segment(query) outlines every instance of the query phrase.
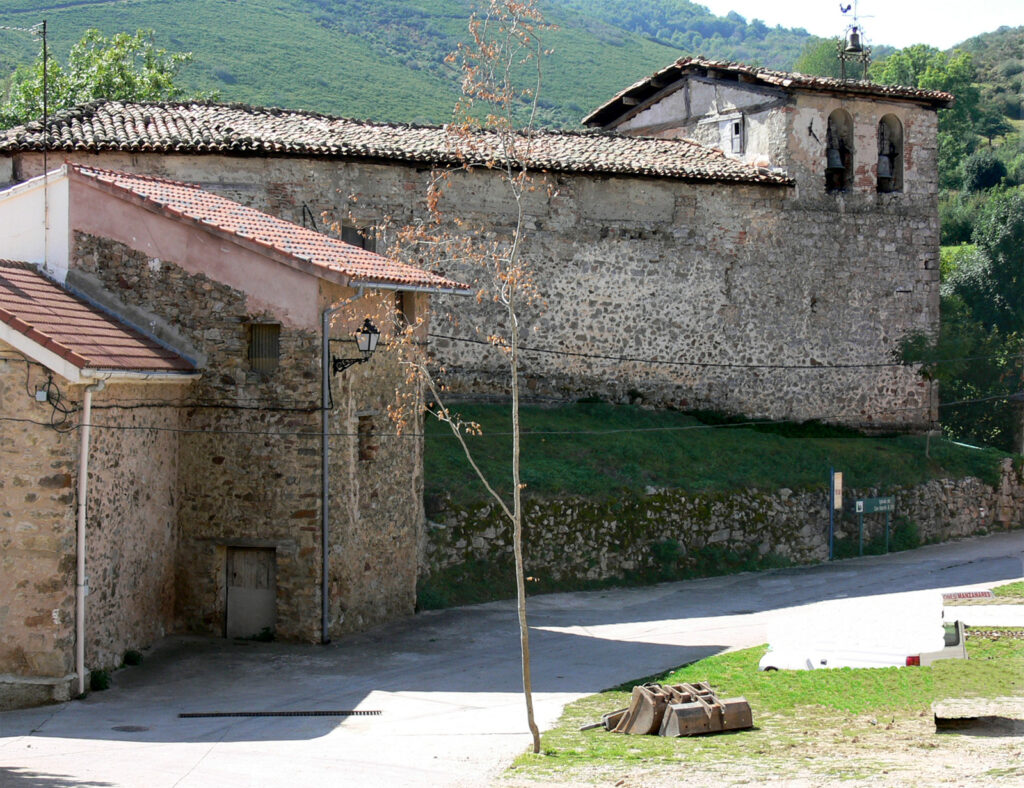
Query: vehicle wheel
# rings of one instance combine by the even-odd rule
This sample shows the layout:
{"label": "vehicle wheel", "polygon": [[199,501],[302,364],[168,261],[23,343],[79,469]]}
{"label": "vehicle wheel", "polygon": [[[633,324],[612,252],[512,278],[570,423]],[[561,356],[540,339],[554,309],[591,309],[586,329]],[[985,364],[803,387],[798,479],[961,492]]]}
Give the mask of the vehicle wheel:
{"label": "vehicle wheel", "polygon": [[764,672],[777,672],[778,670],[779,669],[773,666],[769,666],[764,668]]}

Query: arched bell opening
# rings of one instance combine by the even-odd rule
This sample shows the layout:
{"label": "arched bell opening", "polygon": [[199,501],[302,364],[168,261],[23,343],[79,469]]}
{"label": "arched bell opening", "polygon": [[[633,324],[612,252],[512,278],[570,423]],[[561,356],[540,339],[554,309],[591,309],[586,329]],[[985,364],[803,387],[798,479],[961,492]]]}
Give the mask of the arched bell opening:
{"label": "arched bell opening", "polygon": [[901,122],[895,115],[884,115],[879,122],[877,134],[878,148],[877,173],[877,192],[882,193],[898,192],[903,190],[903,131]]}
{"label": "arched bell opening", "polygon": [[853,133],[853,120],[849,113],[842,109],[836,109],[829,115],[826,138],[826,191],[831,192],[847,191],[853,184],[854,160]]}

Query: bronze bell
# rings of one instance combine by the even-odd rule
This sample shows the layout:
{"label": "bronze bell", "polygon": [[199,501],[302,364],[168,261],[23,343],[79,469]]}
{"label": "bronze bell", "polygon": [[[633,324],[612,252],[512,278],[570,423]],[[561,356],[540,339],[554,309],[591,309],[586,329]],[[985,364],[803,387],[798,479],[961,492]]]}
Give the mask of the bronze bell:
{"label": "bronze bell", "polygon": [[890,156],[886,154],[878,154],[877,171],[878,178],[891,178],[893,173],[892,160]]}
{"label": "bronze bell", "polygon": [[845,169],[839,149],[833,147],[827,148],[826,167],[827,170],[843,170]]}
{"label": "bronze bell", "polygon": [[852,27],[849,32],[847,38],[847,44],[845,50],[846,53],[857,54],[863,52],[863,48],[861,40],[861,35],[857,27]]}

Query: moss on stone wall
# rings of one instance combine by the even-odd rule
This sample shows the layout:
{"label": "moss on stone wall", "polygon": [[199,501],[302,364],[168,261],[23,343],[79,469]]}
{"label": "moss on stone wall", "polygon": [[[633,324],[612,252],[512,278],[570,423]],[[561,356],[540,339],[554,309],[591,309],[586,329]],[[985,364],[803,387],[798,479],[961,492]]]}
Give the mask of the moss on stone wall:
{"label": "moss on stone wall", "polygon": [[[538,593],[640,584],[819,562],[828,559],[828,499],[824,492],[780,490],[776,492],[747,491],[694,494],[669,489],[646,494],[624,492],[614,499],[592,500],[582,498],[528,499],[524,502],[524,546],[528,593]],[[860,539],[852,502],[858,498],[894,495],[897,503],[889,538],[890,551],[910,549],[923,542],[948,540],[1024,522],[1024,481],[1008,459],[1003,462],[1001,483],[993,487],[976,478],[933,480],[909,487],[847,489],[848,511],[839,513],[835,521],[835,557],[858,554]],[[496,506],[489,504],[461,504],[448,498],[432,501],[425,556],[418,587],[418,606],[424,609],[514,596],[510,525]],[[865,553],[884,550],[884,515],[865,516]]]}

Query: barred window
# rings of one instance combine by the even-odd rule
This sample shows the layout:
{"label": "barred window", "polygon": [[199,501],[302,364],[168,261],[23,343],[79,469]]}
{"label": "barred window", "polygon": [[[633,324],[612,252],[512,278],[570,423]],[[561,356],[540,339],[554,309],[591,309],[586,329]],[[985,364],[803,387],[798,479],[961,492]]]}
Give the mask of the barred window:
{"label": "barred window", "polygon": [[252,370],[263,374],[272,373],[278,368],[280,352],[280,324],[272,323],[255,323],[249,324],[248,343],[248,359]]}
{"label": "barred window", "polygon": [[376,252],[376,240],[371,231],[363,230],[351,225],[343,224],[341,231],[341,241],[372,252]]}

